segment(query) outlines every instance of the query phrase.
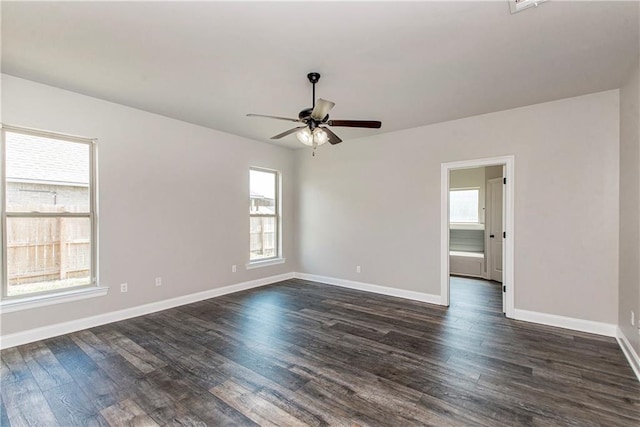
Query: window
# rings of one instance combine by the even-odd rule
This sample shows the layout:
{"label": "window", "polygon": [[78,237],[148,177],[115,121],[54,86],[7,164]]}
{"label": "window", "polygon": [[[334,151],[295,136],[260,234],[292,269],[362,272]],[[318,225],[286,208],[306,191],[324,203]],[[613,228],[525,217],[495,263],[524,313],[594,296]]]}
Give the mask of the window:
{"label": "window", "polygon": [[280,238],[279,233],[280,224],[279,209],[279,172],[255,168],[250,168],[250,262],[255,262],[278,258],[280,254],[279,245]]}
{"label": "window", "polygon": [[512,14],[516,13],[521,11],[532,7],[536,7],[540,4],[548,0],[509,0],[510,10]]}
{"label": "window", "polygon": [[479,223],[479,189],[457,189],[450,191],[450,223]]}
{"label": "window", "polygon": [[2,182],[2,249],[2,299],[7,300],[36,295],[53,294],[96,285],[96,270],[95,167],[94,141],[86,139],[15,128],[2,127],[2,157],[3,161]]}

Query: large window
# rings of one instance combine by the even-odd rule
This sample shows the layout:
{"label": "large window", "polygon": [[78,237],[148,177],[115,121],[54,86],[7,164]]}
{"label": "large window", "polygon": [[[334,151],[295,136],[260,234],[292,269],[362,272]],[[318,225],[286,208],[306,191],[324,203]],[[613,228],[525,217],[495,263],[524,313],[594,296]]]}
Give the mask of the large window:
{"label": "large window", "polygon": [[279,214],[279,172],[255,168],[250,168],[250,262],[267,260],[279,257],[279,225],[280,221]]}
{"label": "large window", "polygon": [[475,188],[473,189],[456,189],[450,191],[450,223],[479,223],[479,189]]}
{"label": "large window", "polygon": [[95,285],[96,257],[96,245],[94,161],[94,141],[81,138],[69,137],[35,131],[3,127],[2,132],[2,260],[2,298],[7,299],[44,294],[48,294]]}

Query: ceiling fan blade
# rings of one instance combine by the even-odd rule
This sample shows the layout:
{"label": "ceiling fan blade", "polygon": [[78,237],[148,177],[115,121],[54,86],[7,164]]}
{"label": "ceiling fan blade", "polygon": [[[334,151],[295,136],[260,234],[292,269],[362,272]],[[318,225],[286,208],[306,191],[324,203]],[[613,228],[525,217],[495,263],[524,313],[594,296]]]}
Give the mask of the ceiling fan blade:
{"label": "ceiling fan blade", "polygon": [[331,126],[346,127],[374,128],[378,130],[381,126],[381,121],[350,120],[330,120],[326,123]]}
{"label": "ceiling fan blade", "polygon": [[329,143],[333,145],[337,144],[343,141],[342,140],[341,138],[340,138],[328,128],[326,127],[322,127],[323,130],[328,134],[329,138]]}
{"label": "ceiling fan blade", "polygon": [[335,102],[328,101],[320,98],[316,102],[315,106],[312,111],[311,116],[314,120],[318,121],[322,121],[333,107],[335,106]]}
{"label": "ceiling fan blade", "polygon": [[297,131],[306,127],[307,126],[302,126],[294,128],[293,128],[272,137],[270,139],[274,140],[275,139],[280,139]]}
{"label": "ceiling fan blade", "polygon": [[248,117],[259,117],[275,119],[288,121],[295,122],[300,122],[300,120],[298,119],[289,118],[276,116],[267,115],[255,114],[247,114]]}

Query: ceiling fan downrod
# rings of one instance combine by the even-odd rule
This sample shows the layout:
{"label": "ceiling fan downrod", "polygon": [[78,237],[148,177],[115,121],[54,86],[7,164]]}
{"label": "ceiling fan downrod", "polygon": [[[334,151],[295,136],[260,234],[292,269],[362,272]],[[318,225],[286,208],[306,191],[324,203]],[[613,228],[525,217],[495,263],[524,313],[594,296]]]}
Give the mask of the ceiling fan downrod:
{"label": "ceiling fan downrod", "polygon": [[307,75],[308,79],[312,84],[312,110],[315,106],[315,85],[319,80],[321,76],[318,72],[312,72]]}

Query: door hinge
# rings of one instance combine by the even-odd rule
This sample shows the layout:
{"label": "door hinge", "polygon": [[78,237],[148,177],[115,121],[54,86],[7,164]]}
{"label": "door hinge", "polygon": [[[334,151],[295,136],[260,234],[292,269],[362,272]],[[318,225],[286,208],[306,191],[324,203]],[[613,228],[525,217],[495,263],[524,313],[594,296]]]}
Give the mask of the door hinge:
{"label": "door hinge", "polygon": [[503,292],[507,293],[506,292],[506,285],[503,285]]}
{"label": "door hinge", "polygon": [[506,238],[506,232],[503,232],[503,238]]}
{"label": "door hinge", "polygon": [[503,177],[503,184],[506,184],[506,177]]}

